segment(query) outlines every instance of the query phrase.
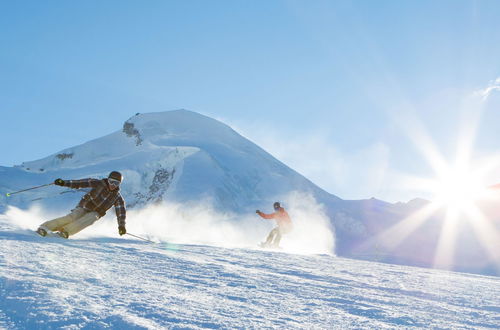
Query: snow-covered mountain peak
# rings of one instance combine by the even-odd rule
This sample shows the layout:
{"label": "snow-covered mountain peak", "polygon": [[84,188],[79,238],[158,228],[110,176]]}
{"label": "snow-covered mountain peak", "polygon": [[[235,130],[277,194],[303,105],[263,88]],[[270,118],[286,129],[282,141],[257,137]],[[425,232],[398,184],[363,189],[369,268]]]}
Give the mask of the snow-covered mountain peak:
{"label": "snow-covered mountain peak", "polygon": [[[104,177],[112,170],[122,171],[126,179],[121,189],[130,205],[141,205],[162,200],[166,198],[181,202],[207,200],[224,210],[240,210],[244,208],[251,209],[265,201],[269,203],[293,191],[312,193],[316,196],[331,196],[251,142],[226,125],[212,118],[188,110],[177,110],[163,112],[136,114],[124,122],[120,130],[77,146],[65,149],[42,159],[24,163],[15,170],[32,176],[42,182],[51,181],[58,177],[67,178]],[[11,179],[7,180],[9,190],[16,190],[19,185]],[[26,204],[26,200],[19,196],[18,205]],[[14,198],[9,202],[17,202]]]}
{"label": "snow-covered mountain peak", "polygon": [[203,115],[187,110],[170,111],[150,113],[139,113],[124,122],[122,129],[106,136],[87,142],[81,145],[65,149],[48,157],[34,161],[25,162],[20,166],[23,170],[34,173],[49,172],[55,170],[77,168],[91,164],[101,163],[129,156],[134,153],[155,152],[160,148],[167,152],[174,146],[176,152],[181,150],[191,154],[193,150],[182,150],[189,147],[199,148],[217,153],[222,148],[228,148],[234,151],[250,151],[263,155],[262,150],[241,136],[228,126],[218,121]]}
{"label": "snow-covered mountain peak", "polygon": [[134,136],[139,140],[161,143],[169,139],[181,139],[187,142],[215,141],[219,142],[224,141],[233,141],[241,137],[233,130],[228,126],[218,121],[211,118],[192,111],[182,109],[178,110],[152,113],[137,114],[124,123],[123,130],[128,136]]}

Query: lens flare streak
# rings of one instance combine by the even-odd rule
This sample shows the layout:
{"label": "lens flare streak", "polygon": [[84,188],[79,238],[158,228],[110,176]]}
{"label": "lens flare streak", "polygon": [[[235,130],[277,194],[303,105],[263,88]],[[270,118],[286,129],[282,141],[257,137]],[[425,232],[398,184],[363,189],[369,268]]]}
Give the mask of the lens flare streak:
{"label": "lens flare streak", "polygon": [[416,114],[415,109],[410,106],[394,114],[395,122],[407,135],[434,173],[434,178],[413,176],[405,174],[400,174],[400,183],[409,189],[422,192],[433,196],[431,202],[378,235],[375,240],[392,249],[396,248],[413,233],[431,219],[436,220],[438,214],[445,214],[434,254],[434,267],[451,269],[455,261],[457,242],[462,226],[471,226],[476,237],[490,260],[500,269],[500,236],[496,225],[489,219],[478,205],[480,202],[500,200],[500,186],[487,188],[488,184],[488,178],[500,165],[500,154],[491,154],[481,159],[474,159],[474,146],[484,108],[483,100],[473,96],[464,98],[460,111],[462,116],[460,121],[457,139],[456,157],[452,160],[448,160],[440,150]]}

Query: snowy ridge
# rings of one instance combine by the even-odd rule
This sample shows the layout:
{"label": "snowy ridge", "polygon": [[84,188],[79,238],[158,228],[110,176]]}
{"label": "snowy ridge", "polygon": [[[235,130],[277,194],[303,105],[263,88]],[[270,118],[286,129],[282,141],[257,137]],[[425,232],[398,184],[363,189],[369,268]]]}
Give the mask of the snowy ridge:
{"label": "snowy ridge", "polygon": [[[265,202],[270,203],[292,191],[309,192],[319,196],[336,197],[326,193],[224,124],[205,116],[185,110],[177,110],[157,113],[137,114],[125,122],[121,130],[75,147],[69,148],[39,160],[27,162],[13,168],[0,168],[0,192],[14,191],[41,182],[50,182],[57,177],[69,178],[104,177],[112,170],[122,171],[125,178],[122,193],[130,206],[140,206],[167,199],[182,202],[208,200],[221,210],[236,211],[251,210]],[[7,204],[20,207],[28,207],[35,198],[40,204],[52,207],[69,201],[58,196],[55,201],[46,200],[54,195],[52,190],[43,190],[10,198]],[[7,201],[0,198],[0,208],[6,209]]]}
{"label": "snowy ridge", "polygon": [[364,329],[425,328],[482,329],[497,328],[500,321],[499,278],[384,264],[340,258],[327,255],[296,255],[254,249],[230,249],[199,245],[186,245],[163,242],[155,245],[131,239],[104,237],[92,237],[70,240],[41,238],[12,224],[4,218],[0,218],[0,328],[10,329],[29,328],[121,328],[148,329],[171,328],[197,329],[206,328],[282,328],[293,329],[314,328],[333,329],[360,328]]}

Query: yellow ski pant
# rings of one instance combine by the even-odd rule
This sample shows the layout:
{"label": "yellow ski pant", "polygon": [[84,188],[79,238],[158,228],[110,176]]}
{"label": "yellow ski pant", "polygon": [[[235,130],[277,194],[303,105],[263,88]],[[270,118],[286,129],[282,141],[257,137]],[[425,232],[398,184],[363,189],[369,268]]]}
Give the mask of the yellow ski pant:
{"label": "yellow ski pant", "polygon": [[52,231],[63,231],[67,232],[70,236],[75,234],[97,221],[100,217],[98,213],[94,211],[88,211],[80,207],[77,207],[70,213],[65,216],[51,220],[46,222],[41,225],[46,227]]}

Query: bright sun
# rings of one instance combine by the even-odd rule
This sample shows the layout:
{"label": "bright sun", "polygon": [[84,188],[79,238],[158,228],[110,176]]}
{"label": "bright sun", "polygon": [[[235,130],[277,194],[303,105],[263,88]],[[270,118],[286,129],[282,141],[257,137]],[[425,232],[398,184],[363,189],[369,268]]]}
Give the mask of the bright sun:
{"label": "bright sun", "polygon": [[426,130],[424,126],[416,116],[407,115],[398,115],[398,123],[403,123],[405,131],[434,173],[434,178],[427,178],[408,175],[403,175],[401,181],[404,186],[414,190],[419,191],[430,197],[431,201],[415,211],[377,236],[376,240],[383,243],[387,248],[395,250],[412,234],[429,221],[436,221],[438,216],[443,216],[439,222],[441,227],[434,253],[434,265],[445,268],[454,263],[456,247],[459,242],[459,233],[465,228],[473,234],[486,252],[488,258],[496,263],[500,270],[500,255],[498,247],[500,240],[500,231],[487,215],[489,202],[494,202],[500,200],[500,184],[488,187],[492,183],[491,178],[500,166],[500,154],[481,155],[481,158],[474,157],[474,142],[480,118],[481,109],[470,109],[471,117],[463,121],[457,139],[457,152],[454,160],[446,159]]}
{"label": "bright sun", "polygon": [[498,263],[500,268],[500,255],[498,251],[498,244],[500,237],[498,231],[481,209],[480,202],[500,198],[500,185],[489,187],[484,186],[489,170],[499,164],[499,159],[494,160],[489,159],[486,165],[476,167],[466,166],[460,162],[450,165],[444,162],[435,162],[440,165],[435,167],[437,175],[434,179],[414,178],[411,182],[416,186],[432,195],[432,202],[427,204],[404,219],[383,232],[378,238],[388,247],[394,249],[425,223],[435,217],[442,210],[446,211],[442,223],[442,227],[434,255],[434,265],[445,268],[453,264],[454,254],[460,227],[466,225],[472,229],[475,235],[491,259]]}
{"label": "bright sun", "polygon": [[483,186],[481,182],[481,178],[476,174],[465,169],[455,168],[449,168],[445,173],[435,179],[430,189],[434,196],[434,202],[440,206],[460,213],[468,209],[481,199],[485,198],[487,191]]}

